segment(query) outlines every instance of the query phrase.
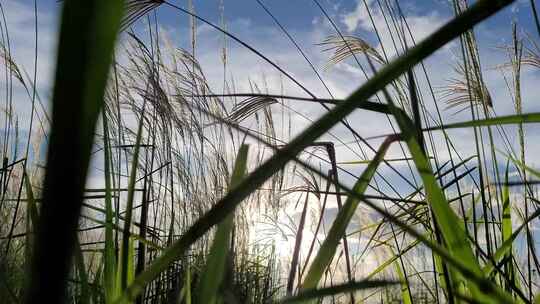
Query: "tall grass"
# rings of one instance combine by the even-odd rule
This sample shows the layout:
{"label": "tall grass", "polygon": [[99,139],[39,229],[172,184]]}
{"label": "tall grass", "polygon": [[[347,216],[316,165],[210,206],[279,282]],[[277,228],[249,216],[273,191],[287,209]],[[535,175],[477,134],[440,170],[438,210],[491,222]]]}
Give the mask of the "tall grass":
{"label": "tall grass", "polygon": [[[331,52],[327,68],[350,60],[360,68],[367,80],[345,100],[337,100],[303,47],[262,0],[256,2],[291,42],[332,98],[320,99],[289,71],[226,29],[225,3],[220,1],[220,26],[200,16],[191,0],[187,9],[165,0],[81,2],[63,1],[51,114],[45,108],[36,89],[37,54],[33,77],[25,77],[11,55],[6,20],[0,22],[6,82],[5,122],[2,157],[0,215],[0,297],[10,303],[130,303],[396,303],[533,303],[538,289],[539,264],[533,225],[540,213],[535,185],[540,174],[525,157],[527,148],[526,125],[540,122],[540,113],[524,113],[520,70],[525,64],[538,69],[539,53],[535,38],[521,39],[515,24],[511,45],[500,48],[510,60],[500,66],[514,105],[515,115],[497,116],[485,77],[474,27],[514,1],[508,0],[451,1],[455,17],[422,41],[415,42],[399,1],[363,2],[381,48],[376,48],[360,37],[344,35],[320,2],[313,2],[336,32],[320,44]],[[252,92],[238,92],[227,78],[229,39],[259,57],[310,97],[265,94],[269,87],[252,83]],[[222,34],[223,89],[216,95],[197,58],[197,25],[202,22]],[[439,91],[433,87],[424,60],[453,40],[460,46],[454,77]],[[178,49],[163,35],[156,10],[159,6],[190,18],[190,50]],[[18,122],[12,111],[10,92],[16,84],[24,87],[32,106],[25,153],[19,153]],[[394,132],[366,138],[359,135],[364,126],[346,118],[356,110],[384,116]],[[293,137],[291,115],[299,115],[297,104],[319,103],[326,112]],[[459,151],[451,131],[458,128],[471,130],[474,137],[472,156]],[[450,124],[439,107],[445,102],[449,111],[465,112],[471,119]],[[276,237],[278,233],[291,240],[291,251],[284,255]],[[270,242],[261,237],[259,217],[269,221]],[[335,147],[352,152],[359,159],[342,162]],[[383,15],[386,28],[380,28],[371,15],[375,5]],[[29,149],[32,143],[39,147],[41,139],[47,143],[47,157]],[[349,142],[331,131],[340,124],[354,140]],[[396,175],[409,189],[395,187],[386,171]],[[378,266],[370,270],[362,264],[369,257],[380,259]],[[366,165],[359,177],[345,168],[351,165]],[[393,45],[382,44],[382,30],[389,32]],[[339,176],[345,174],[356,179],[352,188]],[[386,155],[394,148],[402,155],[393,158]],[[35,119],[39,122],[38,135],[32,131]],[[393,46],[397,56],[391,59],[387,52]],[[87,182],[96,175],[102,183]],[[288,213],[291,209],[298,211],[298,219]],[[335,200],[336,216],[329,215]],[[385,139],[376,147],[374,139]],[[531,10],[537,16],[533,0]]]}

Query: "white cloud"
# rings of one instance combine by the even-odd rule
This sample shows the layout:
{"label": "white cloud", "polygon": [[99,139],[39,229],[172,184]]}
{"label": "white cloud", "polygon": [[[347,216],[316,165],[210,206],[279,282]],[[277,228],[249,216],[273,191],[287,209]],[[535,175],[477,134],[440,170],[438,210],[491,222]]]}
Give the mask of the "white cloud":
{"label": "white cloud", "polygon": [[[360,30],[370,33],[374,33],[374,25],[379,33],[382,43],[375,44],[375,48],[381,51],[383,46],[386,52],[389,57],[393,57],[396,53],[393,45],[396,44],[399,50],[402,47],[397,34],[395,31],[395,26],[400,27],[401,24],[396,25],[392,24],[392,20],[386,11],[381,11],[380,7],[372,0],[365,1],[361,0],[357,0],[357,4],[354,11],[342,15],[342,22],[346,25],[348,33],[352,33]],[[441,15],[438,11],[433,11],[425,15],[417,15],[413,13],[406,13],[405,19],[411,31],[412,38],[418,42],[433,32],[447,21],[450,17]],[[412,46],[413,42],[410,37],[406,27],[403,28],[406,33],[408,46]],[[370,15],[366,8],[366,3],[369,8]],[[388,29],[388,24],[391,28],[391,30]]]}

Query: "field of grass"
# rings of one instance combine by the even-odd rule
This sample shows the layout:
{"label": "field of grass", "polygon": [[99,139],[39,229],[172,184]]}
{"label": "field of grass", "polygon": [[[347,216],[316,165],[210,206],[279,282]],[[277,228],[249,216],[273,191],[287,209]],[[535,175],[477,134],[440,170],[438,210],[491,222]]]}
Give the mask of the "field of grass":
{"label": "field of grass", "polygon": [[[254,0],[305,61],[332,98],[322,100],[285,67],[227,29],[224,13],[216,24],[200,16],[193,1],[130,0],[63,1],[54,5],[61,7],[55,68],[50,97],[39,95],[38,80],[38,0],[33,0],[36,45],[31,74],[14,60],[4,5],[0,0],[0,46],[2,65],[0,203],[0,303],[187,303],[208,304],[237,303],[540,303],[539,221],[540,211],[540,173],[526,152],[534,147],[534,125],[540,123],[540,113],[522,111],[538,101],[523,99],[522,69],[540,69],[540,27],[535,0],[520,1],[534,25],[529,28],[513,22],[508,44],[496,46],[506,59],[498,65],[514,112],[496,115],[476,34],[476,26],[507,8],[514,0],[449,0],[453,18],[419,42],[414,40],[401,6],[407,1],[373,0],[384,18],[384,25],[374,22],[369,4],[365,6],[378,48],[361,37],[345,34],[325,8],[327,2],[312,1],[333,33],[319,43],[326,51],[328,69],[349,61],[367,77],[347,98],[337,99],[305,51],[311,46],[300,44],[263,1]],[[267,83],[250,82],[250,91],[239,91],[228,75],[228,44],[240,45],[303,93],[291,96],[269,90]],[[214,88],[197,54],[199,25],[222,36],[221,64],[214,69],[223,74],[223,88]],[[441,87],[432,86],[427,59],[451,43],[459,50],[448,81]],[[183,49],[167,39],[155,12],[161,8],[188,19],[189,48]],[[390,132],[375,129],[349,117],[360,112],[378,117],[390,126]],[[308,117],[297,109],[323,108],[319,117]],[[299,130],[293,118],[303,116],[310,124]],[[380,32],[389,33],[393,45],[384,45]],[[14,87],[25,92],[24,101],[14,97]],[[220,0],[221,10],[228,2]]]}

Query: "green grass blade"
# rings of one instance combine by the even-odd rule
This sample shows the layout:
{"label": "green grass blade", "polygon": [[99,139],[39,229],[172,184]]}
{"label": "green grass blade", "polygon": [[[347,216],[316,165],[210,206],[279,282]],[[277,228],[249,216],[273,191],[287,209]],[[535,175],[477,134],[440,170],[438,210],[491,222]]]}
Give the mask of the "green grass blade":
{"label": "green grass blade", "polygon": [[38,224],[39,218],[38,210],[35,198],[30,179],[29,175],[25,172],[24,174],[25,178],[24,177],[25,189],[27,194],[29,215],[31,222],[31,226],[34,227]]}
{"label": "green grass blade", "polygon": [[393,264],[396,272],[400,281],[402,298],[402,303],[405,304],[412,304],[412,299],[407,282],[407,281],[402,270],[400,263],[396,260]]}
{"label": "green grass blade", "polygon": [[[466,128],[488,126],[498,126],[510,124],[536,123],[540,123],[540,113],[536,112],[534,113],[518,114],[514,115],[500,116],[491,118],[481,119],[477,119],[473,121],[468,121],[453,123],[452,124],[440,125],[422,129],[424,132],[440,130],[447,129]],[[387,136],[391,134],[384,135],[380,135],[372,138],[379,138]]]}
{"label": "green grass blade", "polygon": [[524,171],[526,171],[531,174],[538,178],[540,178],[540,171],[528,166],[521,161],[521,160],[516,159],[510,155],[500,152],[502,154],[515,164],[518,167]]}
{"label": "green grass blade", "polygon": [[102,283],[103,277],[102,279],[103,267],[104,269],[103,264],[99,264],[97,269],[94,274],[94,280],[92,281],[93,289],[92,295],[93,297],[93,303],[102,303],[104,294],[101,293],[101,290],[96,290],[98,289],[94,287],[100,286]]}
{"label": "green grass blade", "polygon": [[[445,243],[451,254],[464,263],[469,270],[478,275],[482,275],[481,269],[470,246],[468,238],[462,222],[450,207],[442,190],[437,181],[430,164],[417,140],[417,135],[414,131],[415,127],[408,117],[399,111],[395,111],[394,116],[402,132],[402,137],[407,144],[413,160],[423,182],[426,195],[426,199],[431,209],[437,224],[440,230]],[[470,290],[476,295],[480,296],[480,293],[476,285],[472,285]],[[459,286],[460,282],[456,281],[452,284]],[[452,276],[453,281],[457,279],[457,276]]]}
{"label": "green grass blade", "polygon": [[[128,240],[128,244],[124,247],[122,245],[119,251],[119,255],[126,258],[125,263],[119,263],[116,270],[116,280],[114,294],[117,295],[121,294],[122,291],[121,286],[124,281],[129,285],[134,279],[134,272],[135,268],[134,259],[134,243],[133,238],[129,237]],[[122,304],[128,304],[133,303],[133,300],[122,300]]]}
{"label": "green grass blade", "polygon": [[186,304],[190,304],[192,303],[191,288],[191,270],[189,264],[186,270],[185,285],[185,302]]}
{"label": "green grass blade", "polygon": [[[351,196],[355,196],[363,201],[369,207],[419,241],[436,253],[435,258],[449,264],[465,277],[470,280],[475,282],[476,286],[482,286],[482,289],[487,293],[495,295],[495,297],[502,300],[494,302],[507,303],[512,303],[514,302],[511,296],[506,293],[496,285],[485,277],[483,273],[479,274],[470,270],[464,263],[449,252],[448,249],[437,243],[419,232],[407,223],[400,220],[396,215],[389,213],[383,208],[369,199],[358,194],[348,187],[339,182],[339,186]],[[302,163],[306,168],[322,177],[326,176],[317,169],[305,163]]]}
{"label": "green grass blade", "polygon": [[[197,303],[204,304],[214,304],[218,295],[218,290],[223,280],[226,268],[226,262],[229,248],[231,233],[233,227],[234,213],[231,213],[218,225],[207,262],[202,272],[197,294],[199,298]],[[231,189],[240,183],[245,174],[247,165],[248,145],[242,145],[238,153],[230,183]]]}
{"label": "green grass blade", "polygon": [[[75,234],[82,203],[82,194],[85,185],[96,123],[100,111],[104,102],[104,94],[114,47],[124,8],[122,0],[96,0],[94,1],[67,1],[63,3],[59,41],[57,49],[55,78],[52,102],[52,123],[50,131],[44,184],[43,201],[40,213],[40,219],[33,259],[30,284],[26,294],[26,303],[34,303],[37,299],[44,303],[64,303],[66,280],[70,267],[71,256],[75,247]],[[50,246],[51,235],[55,240],[55,246]]]}
{"label": "green grass blade", "polygon": [[104,263],[104,275],[105,299],[105,303],[112,303],[115,298],[120,295],[116,293],[116,278],[115,280],[116,266],[115,243],[113,231],[114,222],[113,221],[113,209],[111,195],[111,171],[110,166],[111,162],[110,147],[108,124],[105,111],[102,111],[103,136],[104,148],[104,169],[105,191],[105,248],[103,261]]}
{"label": "green grass blade", "polygon": [[133,205],[137,170],[144,122],[144,106],[143,108],[138,127],[131,166],[131,170],[128,182],[128,190],[126,204],[122,242],[121,269],[122,269],[120,286],[122,291],[126,289],[128,285],[128,272],[132,270],[128,265],[132,252],[128,250],[131,240],[131,228]]}
{"label": "green grass blade", "polygon": [[[324,272],[329,265],[335,254],[338,245],[344,234],[346,234],[346,230],[355,212],[360,201],[357,197],[349,196],[343,206],[339,211],[325,239],[313,261],[302,284],[301,289],[309,289],[316,288]],[[397,138],[392,137],[388,137],[381,145],[372,161],[364,171],[352,189],[361,196],[364,193],[391,143]]]}
{"label": "green grass blade", "polygon": [[75,251],[75,258],[77,273],[79,279],[79,283],[81,291],[79,295],[80,301],[81,304],[85,304],[89,303],[90,297],[90,291],[88,274],[87,272],[83,253],[80,246],[79,242],[77,240]]}
{"label": "green grass blade", "polygon": [[[338,164],[353,165],[355,164],[364,165],[366,165],[373,160],[368,160],[370,159],[366,160],[350,161],[341,162],[336,163]],[[399,162],[411,160],[410,158],[395,158],[393,159],[386,159],[383,161],[388,162]]]}
{"label": "green grass blade", "polygon": [[135,271],[134,252],[135,254],[134,245],[134,238],[130,237],[128,245],[128,250],[129,256],[128,254],[127,271],[126,270],[127,277],[127,283],[130,284],[134,279],[135,275]]}
{"label": "green grass blade", "polygon": [[367,281],[352,282],[325,288],[315,289],[308,289],[300,291],[297,295],[292,297],[286,298],[279,302],[283,304],[296,303],[301,303],[310,300],[321,299],[326,296],[336,295],[353,291],[374,288],[386,287],[392,285],[399,283],[392,281],[375,280],[369,281],[365,280]]}
{"label": "green grass blade", "polygon": [[[510,197],[510,193],[508,184],[509,178],[509,174],[508,161],[505,173],[505,184],[502,190],[503,204],[502,227],[502,236],[503,244],[508,240],[509,240],[512,234],[512,219],[511,214],[512,206]],[[512,252],[512,246],[510,241],[510,247],[505,255],[505,256],[510,257]],[[510,259],[508,263],[510,269],[513,263]]]}
{"label": "green grass blade", "polygon": [[[395,110],[394,115],[402,132],[402,137],[406,142],[417,169],[423,182],[427,200],[443,238],[446,246],[452,255],[459,260],[473,273],[479,276],[484,275],[470,245],[468,237],[462,222],[450,207],[442,190],[437,181],[430,164],[423,150],[416,139],[415,127],[408,117],[401,111]],[[468,278],[463,278],[453,270],[451,277],[455,286],[461,286],[461,280],[464,279],[471,283],[468,286],[470,291],[475,298],[481,302],[486,301],[501,303],[508,303],[511,297],[503,292],[497,293],[492,292],[486,295],[482,290],[483,287]],[[388,100],[391,102],[389,95],[385,92]]]}
{"label": "green grass blade", "polygon": [[[396,261],[398,259],[399,259],[400,255],[393,255],[392,257],[381,264],[374,270],[367,275],[365,279],[370,279],[385,269],[390,265]],[[413,242],[408,246],[401,251],[401,255],[405,254],[407,252],[421,242],[418,240],[416,240]]]}
{"label": "green grass blade", "polygon": [[[511,253],[513,241],[517,238],[522,229],[529,223],[536,218],[540,216],[540,209],[530,215],[515,231],[508,236],[495,252],[493,256],[493,260],[497,263],[503,259],[506,255]],[[487,276],[491,274],[494,269],[495,269],[493,264],[489,259],[483,269]]]}
{"label": "green grass blade", "polygon": [[472,121],[462,122],[444,125],[442,125],[424,129],[424,131],[429,131],[445,129],[460,128],[478,127],[485,126],[497,126],[509,124],[532,123],[540,123],[540,113],[527,113],[525,114],[518,114],[514,115],[502,116],[491,118],[483,119],[479,119]]}
{"label": "green grass blade", "polygon": [[25,256],[28,266],[31,260],[31,251],[33,247],[34,243],[34,231],[38,223],[38,211],[29,176],[25,170],[23,179],[27,196],[27,208],[26,231],[26,235]]}
{"label": "green grass blade", "polygon": [[26,242],[25,247],[26,271],[30,270],[29,267],[31,262],[32,254],[32,249],[34,245],[35,237],[34,239],[35,231],[36,227],[38,224],[39,215],[31,183],[30,178],[25,170],[23,178],[27,197],[27,214],[26,235],[25,240]]}

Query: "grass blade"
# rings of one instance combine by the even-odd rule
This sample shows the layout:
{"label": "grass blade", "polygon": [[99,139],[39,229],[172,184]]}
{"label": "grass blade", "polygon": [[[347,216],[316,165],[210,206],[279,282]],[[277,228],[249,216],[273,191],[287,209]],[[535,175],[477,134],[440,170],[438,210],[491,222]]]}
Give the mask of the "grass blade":
{"label": "grass blade", "polygon": [[391,281],[381,281],[374,280],[370,281],[351,282],[326,288],[316,289],[309,289],[300,291],[298,295],[284,299],[280,303],[284,304],[295,303],[301,303],[309,300],[320,299],[326,296],[337,295],[337,294],[346,293],[353,291],[366,289],[373,288],[385,287],[391,285],[397,284],[397,282]]}
{"label": "grass blade", "polygon": [[[212,245],[207,263],[202,273],[197,293],[199,297],[198,303],[205,304],[215,303],[218,291],[224,277],[226,266],[226,262],[229,248],[231,233],[233,227],[234,213],[230,213],[218,226]],[[248,145],[242,145],[238,153],[230,184],[232,188],[239,184],[244,176],[247,168]]]}
{"label": "grass blade", "polygon": [[429,131],[445,129],[460,128],[478,127],[485,126],[497,126],[509,124],[534,123],[540,123],[540,113],[527,113],[525,114],[521,114],[493,117],[495,118],[478,119],[473,121],[469,121],[450,124],[432,127],[423,129],[423,131]]}
{"label": "grass blade", "polygon": [[132,270],[128,265],[129,260],[132,253],[129,249],[130,243],[132,241],[131,236],[131,228],[133,205],[134,198],[137,168],[138,167],[139,155],[141,144],[144,121],[144,106],[143,108],[139,123],[138,128],[131,166],[131,170],[128,183],[128,190],[126,204],[122,242],[121,269],[122,269],[120,286],[123,291],[128,285],[128,271]]}
{"label": "grass blade", "polygon": [[[123,0],[97,0],[95,1],[67,1],[63,4],[52,103],[52,124],[49,139],[42,208],[32,266],[30,286],[26,295],[26,303],[33,303],[37,299],[45,303],[64,303],[66,280],[73,250],[75,246],[76,228],[82,203],[81,197],[86,180],[94,131],[98,115],[103,105],[103,98],[113,51],[122,15]],[[55,237],[55,246],[50,245],[50,236]]]}
{"label": "grass blade", "polygon": [[395,261],[393,264],[400,281],[402,298],[403,304],[412,304],[412,299],[411,294],[409,290],[409,286],[407,283],[406,277],[405,277],[399,261]]}
{"label": "grass blade", "polygon": [[[316,288],[324,272],[329,265],[334,255],[341,238],[346,234],[347,227],[355,212],[360,201],[357,197],[349,196],[342,208],[338,213],[325,239],[312,263],[301,287],[303,289],[309,289]],[[392,137],[388,137],[381,145],[377,153],[362,174],[354,186],[353,191],[360,195],[364,193],[391,143],[397,138]]]}
{"label": "grass blade", "polygon": [[[509,165],[507,161],[507,165],[505,173],[505,184],[503,187],[502,195],[503,197],[502,205],[503,203],[502,228],[502,236],[503,244],[508,241],[511,237],[512,233],[512,219],[511,215],[512,207],[509,188],[508,184],[509,178]],[[509,278],[513,278],[513,263],[511,258],[512,254],[512,242],[510,241],[509,247],[504,255],[505,258],[509,258],[506,266],[507,274],[506,274]]]}
{"label": "grass blade", "polygon": [[75,251],[75,258],[77,273],[79,278],[81,291],[80,294],[80,304],[88,304],[90,299],[90,291],[88,274],[86,269],[84,257],[83,253],[80,246],[79,241],[77,241]]}
{"label": "grass blade", "polygon": [[[413,131],[417,129],[407,116],[400,111],[394,111],[394,115],[402,132],[402,137],[407,144],[412,157],[423,182],[426,195],[426,199],[432,211],[436,224],[440,229],[445,245],[449,249],[450,253],[463,263],[471,272],[479,276],[483,276],[483,274],[470,245],[468,237],[462,222],[451,208],[447,201],[444,193],[438,183],[428,160],[423,149],[419,144],[417,140],[417,134]],[[462,277],[453,271],[451,278],[455,286],[460,286],[463,279],[467,280],[471,283],[468,287],[475,298],[482,302],[487,300],[485,295],[481,290],[481,286],[477,286],[475,282]],[[499,303],[506,303],[511,297],[507,295],[503,297],[499,294],[488,294],[491,300]],[[392,102],[386,90],[385,94],[390,104]]]}
{"label": "grass blade", "polygon": [[105,241],[104,266],[105,303],[112,303],[113,301],[118,295],[115,276],[116,270],[116,265],[115,244],[113,232],[113,209],[111,195],[111,174],[110,166],[111,162],[108,125],[105,111],[102,111],[103,136],[104,148],[104,168],[105,190]]}

